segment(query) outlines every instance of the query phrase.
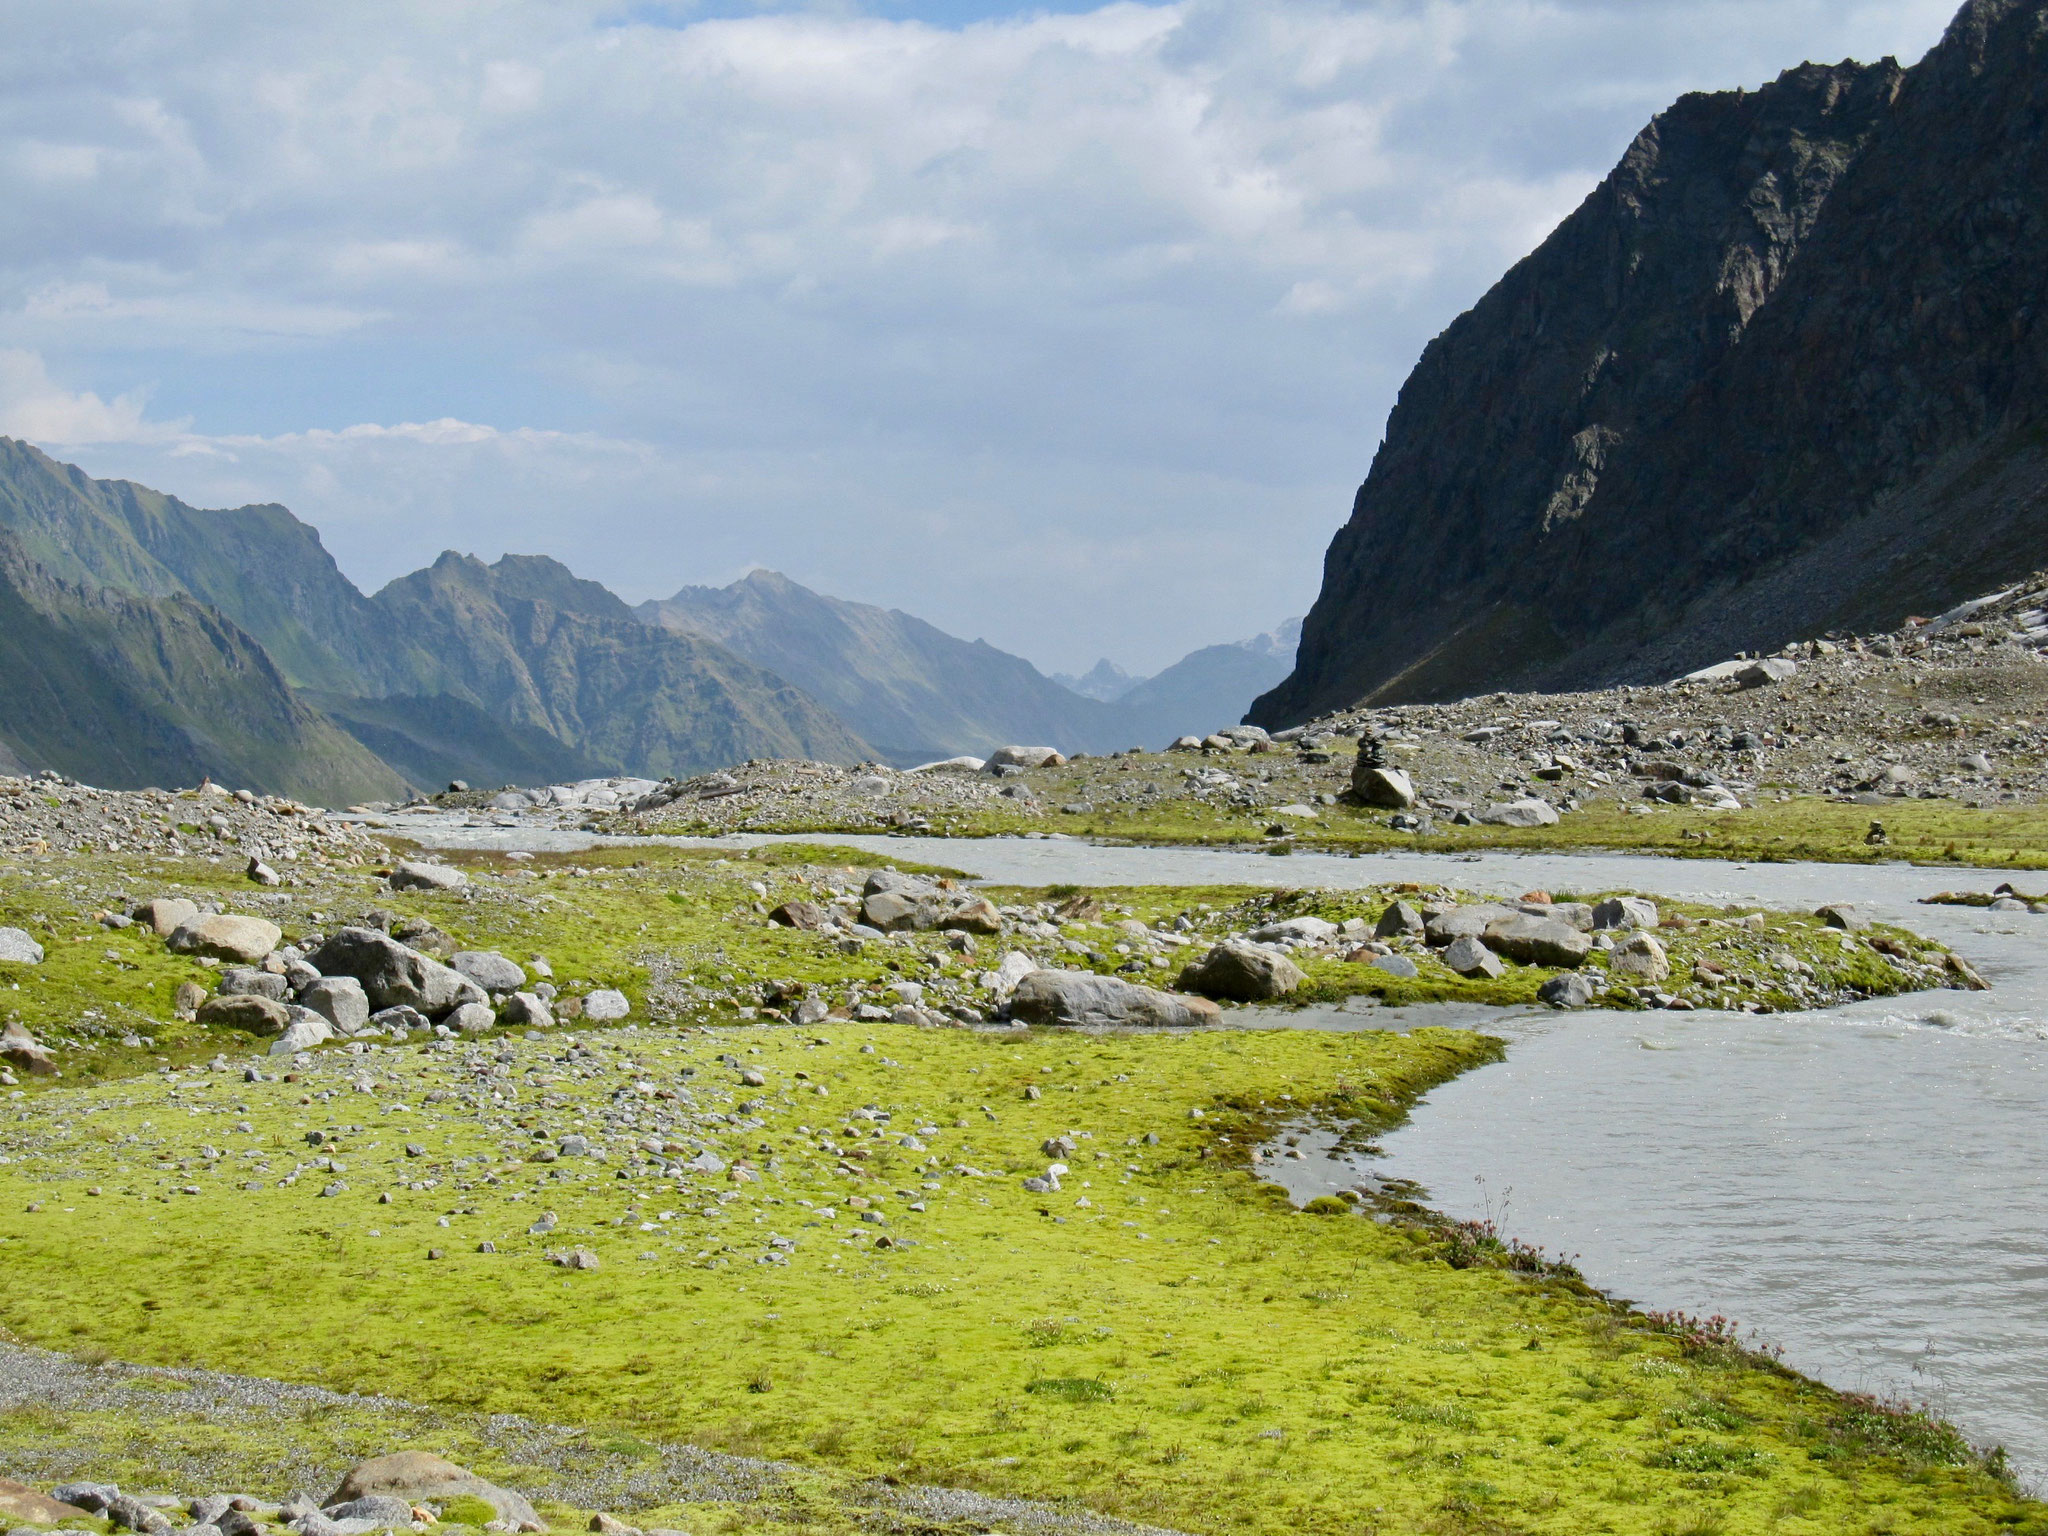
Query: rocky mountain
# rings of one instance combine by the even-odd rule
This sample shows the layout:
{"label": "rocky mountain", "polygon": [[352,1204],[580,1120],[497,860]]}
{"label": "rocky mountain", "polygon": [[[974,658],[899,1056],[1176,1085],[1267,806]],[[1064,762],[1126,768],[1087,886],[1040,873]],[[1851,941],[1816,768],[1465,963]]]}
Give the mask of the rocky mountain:
{"label": "rocky mountain", "polygon": [[[72,709],[121,705],[106,722],[78,738],[97,745],[59,758],[39,746],[32,757],[101,783],[196,781],[195,762],[251,788],[282,785],[271,752],[317,736],[335,765],[325,779],[308,768],[293,782],[350,784],[349,799],[434,787],[452,778],[529,783],[615,772],[690,774],[754,756],[805,756],[852,762],[874,752],[801,691],[707,639],[649,631],[615,595],[549,559],[511,555],[491,566],[454,554],[368,598],[338,568],[314,529],[277,505],[206,511],[131,482],[96,480],[24,443],[0,437],[0,527],[41,607],[77,630],[76,609],[136,643],[152,624],[184,634],[205,614],[256,688],[279,685],[298,714],[270,719],[249,699],[218,717],[213,744],[198,758],[153,722],[163,709],[196,729],[184,706],[211,688],[196,646],[169,646],[178,666],[151,679],[127,663],[141,661],[110,640],[72,660]],[[272,763],[261,781],[228,764]],[[132,732],[117,729],[124,712],[136,711]]]}
{"label": "rocky mountain", "polygon": [[545,558],[508,556],[493,565],[449,551],[428,568],[392,582],[372,599],[381,615],[433,661],[422,694],[446,694],[472,702],[503,723],[544,732],[613,772],[685,776],[760,755],[849,762],[872,755],[869,745],[798,688],[701,635],[644,625],[614,595]]}
{"label": "rocky mountain", "polygon": [[1058,673],[1049,674],[1051,679],[1070,691],[1101,702],[1111,702],[1122,696],[1145,679],[1133,676],[1106,657],[1100,659],[1088,672],[1079,675]]}
{"label": "rocky mountain", "polygon": [[1333,540],[1294,674],[1258,702],[1251,718],[1275,726],[1362,701],[1439,700],[1499,689],[1579,687],[1667,678],[1727,655],[1838,629],[1880,629],[1997,585],[2038,564],[2048,509],[2048,268],[2038,260],[2048,216],[2048,5],[2041,0],[1971,0],[1920,64],[1801,65],[1759,90],[1686,96],[1650,123],[1614,170],[1557,231],[1429,346],[1403,388],[1349,521]]}
{"label": "rocky mountain", "polygon": [[1151,744],[1167,742],[1183,734],[1205,734],[1240,720],[1253,700],[1286,678],[1293,667],[1302,625],[1296,618],[1272,632],[1241,641],[1200,648],[1153,677],[1136,684],[1117,699],[1116,704],[1129,716],[1136,739]]}
{"label": "rocky mountain", "polygon": [[1080,697],[1039,672],[1029,662],[980,641],[966,642],[906,613],[822,596],[772,571],[758,570],[725,588],[684,587],[670,599],[643,604],[637,611],[646,622],[677,634],[704,636],[792,681],[833,710],[887,761],[901,766],[966,753],[981,755],[1004,743],[1019,742],[1098,752],[1133,744],[1126,715],[1101,701]]}
{"label": "rocky mountain", "polygon": [[180,591],[154,599],[64,579],[32,558],[16,536],[0,531],[0,754],[23,768],[49,768],[109,788],[192,785],[209,776],[236,787],[328,804],[404,795],[406,785],[399,774],[299,698],[261,646],[215,609]]}

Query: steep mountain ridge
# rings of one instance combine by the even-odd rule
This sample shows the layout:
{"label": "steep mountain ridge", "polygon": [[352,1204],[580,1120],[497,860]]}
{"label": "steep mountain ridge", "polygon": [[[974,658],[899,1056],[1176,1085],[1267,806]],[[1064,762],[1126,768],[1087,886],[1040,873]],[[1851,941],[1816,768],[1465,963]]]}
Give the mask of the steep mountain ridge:
{"label": "steep mountain ridge", "polygon": [[426,691],[468,700],[504,722],[543,731],[613,770],[652,775],[688,775],[760,755],[849,762],[873,755],[871,747],[802,691],[708,639],[639,623],[618,598],[546,558],[507,556],[493,566],[450,550],[429,567],[391,582],[372,599],[387,621],[435,660]]}
{"label": "steep mountain ridge", "polygon": [[1876,628],[1990,587],[2039,563],[2045,496],[2040,241],[2048,226],[2048,8],[2038,0],[1972,0],[1920,65],[1802,65],[1760,90],[1685,97],[1646,128],[1614,171],[1544,244],[1429,346],[1402,391],[1350,520],[1333,541],[1294,675],[1258,702],[1252,718],[1272,726],[1359,702],[1449,698],[1497,689],[1581,687],[1668,677],[1741,648],[1765,648],[1833,628]]}
{"label": "steep mountain ridge", "polygon": [[0,738],[7,757],[29,768],[51,768],[113,789],[193,784],[210,775],[226,784],[328,804],[404,795],[405,783],[386,764],[297,697],[260,645],[216,610],[181,592],[151,599],[63,579],[32,559],[13,534],[0,531]]}

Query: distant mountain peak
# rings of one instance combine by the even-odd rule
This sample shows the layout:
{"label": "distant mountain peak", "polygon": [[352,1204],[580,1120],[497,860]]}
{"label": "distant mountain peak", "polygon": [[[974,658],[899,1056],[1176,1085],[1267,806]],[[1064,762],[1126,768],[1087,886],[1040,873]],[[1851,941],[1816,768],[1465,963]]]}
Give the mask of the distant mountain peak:
{"label": "distant mountain peak", "polygon": [[1142,680],[1133,676],[1106,657],[1100,659],[1088,672],[1078,675],[1054,673],[1052,679],[1076,694],[1103,702],[1113,702]]}

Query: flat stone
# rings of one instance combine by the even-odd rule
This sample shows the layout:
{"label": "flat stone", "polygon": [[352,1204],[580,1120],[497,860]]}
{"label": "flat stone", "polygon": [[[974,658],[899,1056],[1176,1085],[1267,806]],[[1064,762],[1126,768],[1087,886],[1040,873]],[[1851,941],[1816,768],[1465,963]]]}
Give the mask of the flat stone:
{"label": "flat stone", "polygon": [[1510,802],[1493,804],[1476,814],[1475,819],[1485,824],[1521,828],[1531,828],[1555,825],[1559,819],[1557,812],[1545,802],[1535,798],[1524,798]]}
{"label": "flat stone", "polygon": [[1395,954],[1380,956],[1371,962],[1374,967],[1398,979],[1412,979],[1419,975],[1419,968],[1414,961],[1403,955]]}
{"label": "flat stone", "polygon": [[1183,1027],[1212,1022],[1221,1016],[1219,1008],[1205,998],[1180,997],[1160,990],[1086,972],[1038,969],[1021,978],[1010,1000],[1011,1018],[1038,1025]]}
{"label": "flat stone", "polygon": [[1286,940],[1315,943],[1324,943],[1334,938],[1339,930],[1335,923],[1312,916],[1301,916],[1281,920],[1261,926],[1251,931],[1248,938],[1255,943],[1269,943]]}
{"label": "flat stone", "polygon": [[1489,925],[1481,941],[1500,954],[1519,963],[1561,967],[1575,967],[1583,963],[1591,951],[1591,939],[1573,926],[1553,919],[1519,913]]}
{"label": "flat stone", "polygon": [[167,947],[177,953],[207,956],[254,965],[259,963],[278,947],[282,939],[282,929],[267,920],[244,915],[222,914],[199,914],[182,923],[168,938]]}
{"label": "flat stone", "polygon": [[1066,758],[1053,747],[1008,745],[997,749],[987,758],[987,766],[1030,768],[1055,767],[1065,764]]}
{"label": "flat stone", "polygon": [[444,892],[464,889],[468,884],[468,878],[464,872],[449,866],[423,861],[407,861],[401,863],[392,871],[388,881],[390,888],[395,891],[411,890]]}
{"label": "flat stone", "polygon": [[27,1485],[0,1478],[0,1519],[11,1519],[51,1526],[68,1519],[89,1519],[94,1512],[41,1493]]}

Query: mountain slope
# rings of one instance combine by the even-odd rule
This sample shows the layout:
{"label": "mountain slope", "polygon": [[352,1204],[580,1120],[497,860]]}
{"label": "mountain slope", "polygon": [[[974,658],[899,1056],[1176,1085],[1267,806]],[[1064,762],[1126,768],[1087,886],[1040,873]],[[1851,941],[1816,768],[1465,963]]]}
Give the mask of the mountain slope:
{"label": "mountain slope", "polygon": [[77,467],[59,463],[28,444],[0,436],[0,527],[13,533],[26,555],[58,578],[156,599],[182,591],[217,609],[259,641],[294,685],[371,693],[405,681],[414,672],[366,599],[338,568],[314,529],[275,504],[205,511],[133,482],[94,480]]}
{"label": "mountain slope", "polygon": [[962,641],[911,615],[816,594],[774,571],[755,571],[727,588],[685,587],[669,600],[645,603],[636,611],[646,622],[675,633],[703,635],[792,681],[826,704],[891,762],[901,765],[966,753],[980,755],[1012,741],[1068,750],[1106,751],[1131,744],[1127,720],[1116,708],[1072,693],[1037,671],[1029,662],[979,641]]}
{"label": "mountain slope", "polygon": [[1130,720],[1135,739],[1151,744],[1163,743],[1183,734],[1207,734],[1221,726],[1238,722],[1254,700],[1286,678],[1293,667],[1301,624],[1292,619],[1273,632],[1243,641],[1200,648],[1151,678],[1137,684],[1115,701]]}
{"label": "mountain slope", "polygon": [[430,567],[392,582],[372,599],[387,622],[433,660],[425,691],[466,699],[509,725],[544,731],[610,770],[654,775],[695,773],[754,757],[779,756],[850,762],[872,755],[872,748],[800,690],[710,640],[641,624],[610,592],[538,557],[508,557],[493,565],[448,551]]}
{"label": "mountain slope", "polygon": [[2039,563],[2048,499],[2048,394],[2040,326],[2048,274],[2037,258],[2048,222],[2048,13],[2041,0],[1973,0],[1921,64],[1801,66],[1761,90],[1686,97],[1648,126],[1614,172],[1549,239],[1428,348],[1403,389],[1349,522],[1332,543],[1294,676],[1259,702],[1253,718],[1272,725],[1360,701],[1451,697],[1505,687],[1573,687],[1665,677],[1734,652],[1836,627],[1881,627],[1990,587]]}
{"label": "mountain slope", "polygon": [[0,533],[0,733],[11,756],[29,767],[48,767],[110,789],[192,784],[209,775],[226,784],[331,805],[404,794],[405,784],[383,762],[298,699],[257,642],[212,610],[181,593],[154,600],[62,580],[28,557],[16,538]]}

